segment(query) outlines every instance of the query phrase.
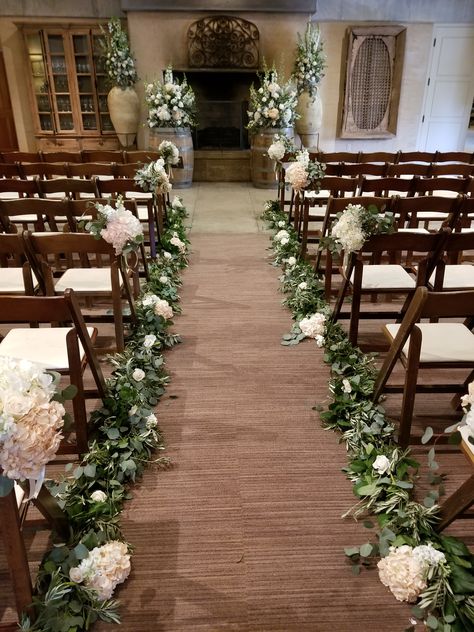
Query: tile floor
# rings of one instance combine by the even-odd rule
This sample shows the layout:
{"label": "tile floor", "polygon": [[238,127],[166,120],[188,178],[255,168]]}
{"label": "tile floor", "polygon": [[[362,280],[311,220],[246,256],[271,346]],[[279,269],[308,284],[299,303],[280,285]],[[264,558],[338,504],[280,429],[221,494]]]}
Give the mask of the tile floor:
{"label": "tile floor", "polygon": [[172,192],[182,197],[190,215],[192,233],[257,233],[263,231],[264,227],[259,218],[266,200],[276,198],[277,194],[276,185],[274,189],[257,189],[249,182],[224,182],[220,183],[212,182],[196,182],[188,189],[177,189]]}

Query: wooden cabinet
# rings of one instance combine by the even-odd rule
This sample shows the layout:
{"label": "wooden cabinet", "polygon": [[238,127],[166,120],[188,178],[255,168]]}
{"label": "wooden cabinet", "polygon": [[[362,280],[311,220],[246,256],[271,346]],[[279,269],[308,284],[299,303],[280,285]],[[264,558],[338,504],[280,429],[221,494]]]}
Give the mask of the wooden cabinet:
{"label": "wooden cabinet", "polygon": [[119,144],[108,113],[107,100],[108,89],[105,72],[100,55],[100,31],[92,28],[25,28],[24,35],[31,73],[31,94],[39,149],[47,150],[58,146],[71,150],[100,148],[109,149],[119,149]]}

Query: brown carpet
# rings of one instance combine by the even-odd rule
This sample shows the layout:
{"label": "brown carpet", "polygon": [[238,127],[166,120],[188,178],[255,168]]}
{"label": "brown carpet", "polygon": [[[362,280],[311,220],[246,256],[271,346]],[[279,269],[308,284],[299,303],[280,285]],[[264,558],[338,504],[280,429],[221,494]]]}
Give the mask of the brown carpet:
{"label": "brown carpet", "polygon": [[[363,578],[354,577],[344,558],[343,546],[364,543],[370,534],[359,524],[339,518],[354,502],[350,486],[340,471],[346,462],[345,451],[334,433],[323,430],[311,406],[327,397],[328,372],[317,346],[308,341],[292,349],[280,346],[281,335],[290,329],[290,313],[279,305],[278,271],[266,262],[267,235],[228,235],[193,235],[192,266],[185,272],[182,293],[183,314],[175,322],[185,342],[166,357],[172,380],[167,396],[158,407],[159,420],[175,467],[167,471],[148,470],[123,515],[126,538],[135,546],[132,575],[118,594],[122,604],[123,632],[207,631],[290,632],[399,632],[408,626],[409,607],[396,601],[379,581],[375,571],[366,572]],[[96,626],[101,632],[112,629],[104,624]]]}

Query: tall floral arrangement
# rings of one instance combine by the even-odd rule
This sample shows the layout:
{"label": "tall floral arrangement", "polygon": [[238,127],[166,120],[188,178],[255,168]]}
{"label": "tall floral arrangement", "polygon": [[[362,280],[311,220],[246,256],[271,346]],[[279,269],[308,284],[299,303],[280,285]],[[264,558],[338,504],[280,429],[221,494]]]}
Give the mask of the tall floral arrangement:
{"label": "tall floral arrangement", "polygon": [[277,71],[274,66],[272,69],[265,68],[263,73],[260,77],[260,87],[256,88],[252,85],[250,89],[250,102],[248,114],[249,120],[247,127],[251,131],[255,132],[264,128],[273,127],[277,128],[293,126],[296,119],[297,94],[290,82],[280,82]]}
{"label": "tall floral arrangement", "polygon": [[130,49],[127,35],[122,29],[119,18],[112,18],[107,25],[107,30],[101,29],[104,36],[103,43],[103,57],[105,64],[105,68],[110,84],[124,89],[133,86],[138,80],[138,76],[135,68],[135,64]]}
{"label": "tall floral arrangement", "polygon": [[[44,468],[56,453],[62,437],[61,430],[64,422],[65,410],[60,402],[53,399],[56,389],[55,378],[41,367],[25,360],[21,360],[0,356],[0,466],[3,471],[1,478],[16,480],[29,480],[34,483],[39,482],[33,495],[38,494],[44,475]],[[7,492],[14,486],[2,481],[2,489]]]}
{"label": "tall floral arrangement", "polygon": [[166,69],[163,82],[157,81],[150,83],[145,86],[145,97],[146,103],[149,109],[147,123],[150,128],[159,127],[190,127],[196,125],[196,105],[194,93],[185,76],[181,82],[173,76],[172,66],[170,66]]}
{"label": "tall floral arrangement", "polygon": [[324,71],[326,64],[326,57],[323,51],[323,46],[319,26],[309,22],[303,37],[298,33],[298,43],[295,62],[292,77],[296,84],[297,91],[298,95],[307,92],[311,98],[315,96],[320,82],[324,75]]}

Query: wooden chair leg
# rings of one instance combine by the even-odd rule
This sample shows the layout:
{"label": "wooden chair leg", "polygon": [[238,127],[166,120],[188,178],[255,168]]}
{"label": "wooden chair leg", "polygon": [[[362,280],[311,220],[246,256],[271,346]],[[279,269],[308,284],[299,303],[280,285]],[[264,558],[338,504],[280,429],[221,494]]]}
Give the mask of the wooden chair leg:
{"label": "wooden chair leg", "polygon": [[81,456],[88,451],[88,437],[87,414],[85,403],[85,397],[79,346],[76,329],[71,329],[68,333],[66,338],[71,382],[77,388],[77,392],[72,401],[76,439],[77,451],[78,455]]}
{"label": "wooden chair leg", "polygon": [[119,280],[118,266],[115,261],[111,268],[112,301],[113,305],[114,322],[117,352],[122,352],[124,349],[124,333],[123,322],[122,303],[120,283]]}
{"label": "wooden chair leg", "polygon": [[441,532],[459,516],[472,506],[474,503],[474,474],[472,474],[467,481],[462,484],[460,488],[447,498],[441,506],[440,515],[441,520],[440,521],[436,528],[437,531]]}
{"label": "wooden chair leg", "polygon": [[2,519],[0,523],[8,566],[11,574],[17,611],[20,618],[23,613],[27,613],[31,620],[34,618],[34,612],[32,606],[32,586],[25,546],[20,527],[20,520],[15,492],[13,489],[6,497],[0,497],[0,512]]}
{"label": "wooden chair leg", "polygon": [[413,415],[418,375],[419,360],[420,356],[422,337],[420,328],[415,325],[410,336],[410,342],[406,370],[402,405],[400,418],[398,442],[403,449],[407,448],[410,442]]}

